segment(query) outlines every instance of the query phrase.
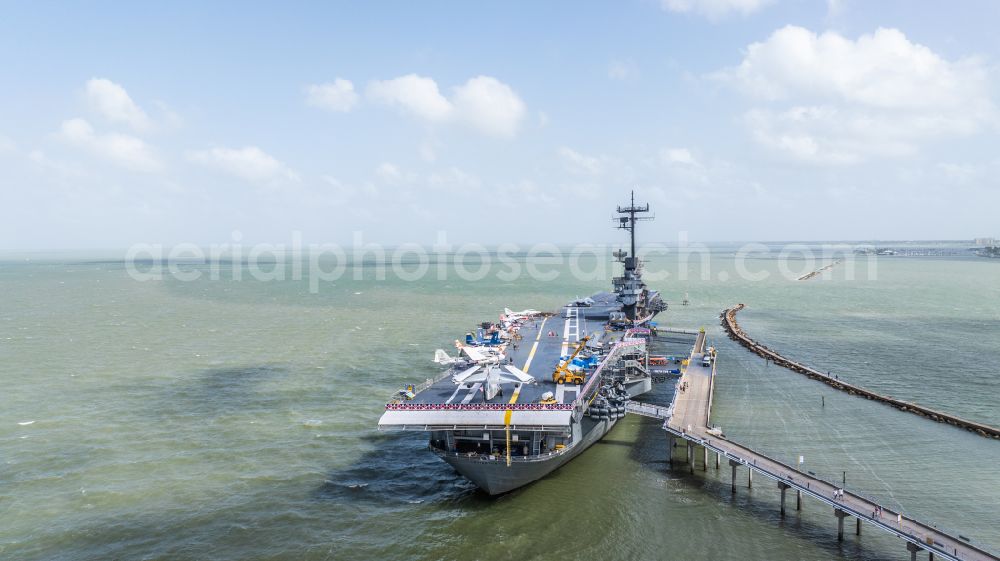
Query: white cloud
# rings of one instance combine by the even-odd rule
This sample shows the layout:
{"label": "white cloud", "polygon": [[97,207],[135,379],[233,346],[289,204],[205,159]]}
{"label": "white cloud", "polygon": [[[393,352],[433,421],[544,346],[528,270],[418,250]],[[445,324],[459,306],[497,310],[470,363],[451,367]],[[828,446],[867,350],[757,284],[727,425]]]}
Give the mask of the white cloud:
{"label": "white cloud", "polygon": [[383,183],[398,183],[404,180],[404,175],[400,170],[398,166],[389,162],[383,162],[376,167],[375,174]]}
{"label": "white cloud", "polygon": [[856,109],[825,105],[821,106],[797,106],[781,111],[758,109],[748,112],[745,119],[755,139],[762,144],[801,161],[823,164],[851,164],[861,162],[870,157],[895,157],[908,155],[916,151],[918,142],[935,136],[949,129],[951,123],[941,121],[938,116],[930,115],[923,117],[860,111]]}
{"label": "white cloud", "polygon": [[665,178],[668,185],[679,190],[678,193],[687,198],[700,198],[702,194],[693,194],[690,190],[696,190],[711,186],[716,189],[731,183],[728,173],[729,164],[722,160],[712,159],[703,163],[690,149],[683,147],[663,147],[657,154],[658,158],[651,161],[660,178]]}
{"label": "white cloud", "polygon": [[664,10],[680,13],[695,13],[706,17],[712,20],[720,19],[732,13],[738,13],[745,16],[757,11],[774,1],[772,0],[661,0],[661,5]]}
{"label": "white cloud", "polygon": [[324,175],[320,177],[325,184],[327,188],[323,190],[321,199],[332,205],[339,205],[344,204],[353,199],[358,190],[355,188],[330,175]]}
{"label": "white cloud", "polygon": [[605,164],[603,158],[587,156],[567,147],[560,147],[557,152],[566,169],[571,172],[583,175],[597,175],[603,172],[605,168]]}
{"label": "white cloud", "polygon": [[63,122],[56,136],[67,142],[84,149],[96,155],[112,162],[134,170],[149,172],[157,171],[162,168],[162,164],[148,145],[140,139],[126,134],[116,133],[98,134],[85,119],[76,118]]}
{"label": "white cloud", "polygon": [[827,0],[827,18],[839,16],[843,12],[844,6],[843,0]]}
{"label": "white cloud", "polygon": [[430,141],[426,140],[419,144],[418,149],[418,154],[422,160],[428,163],[434,163],[437,159],[437,151],[434,144]]}
{"label": "white cloud", "polygon": [[986,72],[981,62],[975,59],[953,62],[947,61],[926,47],[909,41],[900,30],[881,28],[854,41],[835,32],[815,33],[801,27],[787,26],[774,32],[766,41],[752,44],[748,47],[745,58],[738,67],[725,74],[751,94],[770,100],[783,100],[798,96],[806,96],[895,109],[951,108],[971,103],[978,105],[986,101]]}
{"label": "white cloud", "polygon": [[27,159],[37,166],[48,171],[52,172],[57,176],[66,179],[79,179],[84,177],[88,174],[76,167],[50,158],[41,150],[35,149],[27,153]]}
{"label": "white cloud", "polygon": [[969,183],[980,175],[982,171],[979,166],[968,164],[959,164],[940,162],[934,167],[953,183],[957,183],[964,184]]}
{"label": "white cloud", "polygon": [[328,185],[336,190],[339,190],[345,188],[345,185],[342,181],[335,177],[327,174],[321,176],[322,181]]}
{"label": "white cloud", "polygon": [[515,135],[525,113],[525,104],[511,88],[493,77],[485,76],[478,76],[455,88],[452,100],[458,120],[469,124],[487,134],[510,137]]}
{"label": "white cloud", "polygon": [[677,164],[697,167],[701,165],[692,154],[691,151],[685,148],[665,148],[661,150],[660,155],[662,161],[668,164]]}
{"label": "white cloud", "polygon": [[414,202],[427,195],[433,190],[457,195],[475,193],[481,188],[483,183],[479,177],[454,166],[433,170],[423,173],[405,169],[392,162],[381,162],[374,170],[374,183],[386,188],[380,192],[372,191],[369,196],[382,196],[384,202],[397,203],[401,201]]}
{"label": "white cloud", "polygon": [[449,118],[452,112],[452,105],[440,92],[436,83],[433,79],[412,74],[388,80],[371,82],[368,87],[368,96],[377,101],[399,108],[404,111],[420,118],[431,121],[442,121]]}
{"label": "white cloud", "polygon": [[175,129],[180,128],[183,124],[183,120],[181,116],[171,108],[168,104],[161,100],[153,100],[152,103],[156,109],[157,116],[156,121],[158,126],[169,129]]}
{"label": "white cloud", "polygon": [[255,146],[248,146],[239,149],[220,147],[199,151],[193,151],[188,154],[190,160],[213,168],[248,181],[259,182],[265,182],[283,179],[294,181],[299,181],[298,175],[282,162]]}
{"label": "white cloud", "polygon": [[373,82],[368,86],[367,94],[372,100],[393,106],[408,114],[433,123],[453,122],[469,126],[489,135],[508,137],[515,135],[526,112],[525,104],[509,86],[492,77],[486,76],[477,76],[454,88],[450,99],[441,94],[436,82],[430,78],[411,74],[393,79]]}
{"label": "white cloud", "polygon": [[551,186],[542,187],[536,182],[530,179],[522,179],[513,182],[495,185],[490,191],[498,195],[493,201],[501,207],[524,210],[523,209],[541,205],[550,206],[560,202],[552,194]]}
{"label": "white cloud", "polygon": [[101,78],[94,78],[87,81],[85,88],[86,98],[91,106],[97,113],[112,122],[126,124],[138,131],[144,131],[152,128],[152,121],[148,116],[132,99],[122,86],[107,79]]}
{"label": "white cloud", "polygon": [[336,112],[349,112],[357,104],[359,97],[352,82],[338,77],[331,83],[311,85],[306,87],[307,104]]}
{"label": "white cloud", "polygon": [[[419,179],[419,175],[415,172],[402,169],[396,164],[389,162],[383,162],[376,167],[374,171],[375,177],[380,183],[397,187],[410,187],[417,183]],[[397,189],[392,192],[394,196],[398,196],[409,191]]]}
{"label": "white cloud", "polygon": [[433,172],[428,175],[426,179],[428,186],[435,188],[439,188],[449,192],[458,193],[473,193],[478,191],[482,185],[482,181],[476,176],[470,173],[464,171],[456,167],[452,167],[445,170]]}
{"label": "white cloud", "polygon": [[834,32],[816,34],[801,27],[787,26],[774,32],[766,41],[750,44],[740,65],[714,75],[753,97],[771,104],[748,112],[745,119],[757,141],[796,159],[818,163],[852,163],[864,160],[868,155],[889,156],[913,153],[921,142],[937,137],[972,134],[990,123],[997,123],[997,111],[990,97],[989,74],[983,62],[973,58],[950,62],[926,47],[909,41],[898,29],[881,29],[853,40]]}
{"label": "white cloud", "polygon": [[608,69],[608,76],[609,78],[622,81],[636,78],[640,72],[637,65],[632,59],[627,59],[625,60],[615,60],[610,63]]}

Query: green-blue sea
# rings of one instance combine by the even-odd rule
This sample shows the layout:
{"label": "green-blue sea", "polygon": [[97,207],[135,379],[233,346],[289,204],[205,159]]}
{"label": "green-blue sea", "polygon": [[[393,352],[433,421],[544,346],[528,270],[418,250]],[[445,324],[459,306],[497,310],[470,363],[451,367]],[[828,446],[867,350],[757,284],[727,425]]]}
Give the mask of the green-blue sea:
{"label": "green-blue sea", "polygon": [[[375,427],[388,396],[406,383],[421,381],[439,372],[431,357],[479,321],[494,319],[503,307],[548,309],[608,287],[612,269],[600,278],[574,278],[567,265],[546,265],[560,275],[554,280],[485,278],[473,281],[435,271],[416,281],[374,278],[371,264],[360,264],[312,292],[308,280],[234,279],[232,261],[213,280],[206,265],[184,264],[184,270],[206,272],[198,280],[135,280],[128,274],[120,252],[7,255],[0,263],[0,560],[378,560],[441,559],[757,560],[900,559],[907,555],[903,542],[868,527],[838,543],[835,518],[828,508],[805,499],[802,511],[779,518],[777,488],[767,480],[731,494],[728,471],[668,469],[664,435],[654,421],[628,416],[602,441],[547,478],[501,497],[486,497],[429,452],[420,433],[379,433]],[[663,256],[651,258],[647,271],[670,273],[650,282],[671,304],[660,325],[706,328],[720,355],[713,418],[731,438],[790,461],[804,455],[805,467],[897,508],[1000,550],[1000,442],[848,395],[771,365],[728,340],[719,327],[719,311],[738,302],[748,305],[738,319],[754,338],[796,359],[860,385],[992,425],[1000,425],[1000,261],[969,256],[864,258],[855,262],[852,281],[845,263],[808,282],[787,279],[773,255],[754,258],[749,268],[772,273],[763,281],[742,279],[729,247],[711,253],[709,278],[699,278],[701,262],[682,264]],[[673,384],[663,382],[643,399],[667,403]],[[661,345],[682,350],[687,343],[667,340]]]}

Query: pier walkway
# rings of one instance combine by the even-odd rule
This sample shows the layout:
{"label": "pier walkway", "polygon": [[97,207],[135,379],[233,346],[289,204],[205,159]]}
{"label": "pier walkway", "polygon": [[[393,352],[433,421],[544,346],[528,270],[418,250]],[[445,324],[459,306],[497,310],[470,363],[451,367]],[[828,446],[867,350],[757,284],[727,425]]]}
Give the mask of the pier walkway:
{"label": "pier walkway", "polygon": [[630,413],[663,420],[663,427],[668,436],[668,455],[672,466],[674,442],[677,437],[686,441],[686,462],[694,473],[696,448],[701,448],[703,471],[708,469],[710,452],[715,454],[715,468],[719,469],[723,456],[732,470],[732,491],[736,492],[739,466],[747,467],[746,485],[752,488],[754,472],[776,482],[781,494],[781,516],[785,515],[786,491],[795,490],[796,510],[801,510],[803,495],[813,498],[831,507],[838,522],[838,539],[844,539],[844,518],[855,517],[855,532],[861,536],[862,521],[905,540],[911,560],[916,560],[918,550],[928,551],[930,561],[936,557],[952,560],[997,561],[1000,557],[960,536],[950,533],[888,509],[883,509],[880,516],[874,515],[879,504],[871,499],[844,489],[840,498],[835,498],[835,493],[841,486],[797,469],[724,437],[718,429],[711,426],[711,410],[716,370],[714,359],[707,368],[701,361],[705,353],[705,332],[698,335],[687,369],[678,380],[674,398],[668,408],[635,402],[627,404]]}

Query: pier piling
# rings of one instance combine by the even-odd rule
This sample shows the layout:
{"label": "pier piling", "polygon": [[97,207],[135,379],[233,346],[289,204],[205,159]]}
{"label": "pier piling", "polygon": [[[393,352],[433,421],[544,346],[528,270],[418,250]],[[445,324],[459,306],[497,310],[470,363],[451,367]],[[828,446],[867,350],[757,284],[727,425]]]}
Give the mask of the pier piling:
{"label": "pier piling", "polygon": [[838,540],[843,542],[844,534],[844,518],[849,515],[844,511],[840,509],[835,509],[834,513],[838,520]]}

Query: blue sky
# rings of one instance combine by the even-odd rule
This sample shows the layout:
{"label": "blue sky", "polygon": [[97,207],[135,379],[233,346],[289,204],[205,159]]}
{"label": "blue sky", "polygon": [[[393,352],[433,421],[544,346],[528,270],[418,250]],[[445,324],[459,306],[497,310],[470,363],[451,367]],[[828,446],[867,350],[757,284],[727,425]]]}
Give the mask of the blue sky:
{"label": "blue sky", "polygon": [[0,28],[0,249],[115,248],[137,243],[224,242],[238,229],[247,241],[286,242],[296,230],[309,242],[346,242],[359,230],[367,241],[431,243],[442,229],[452,242],[603,242],[617,239],[606,218],[633,186],[658,212],[650,237],[673,242],[682,230],[693,240],[960,239],[999,234],[1000,179],[998,73],[1000,4],[991,1],[946,3],[777,0],[651,0],[634,2],[378,3],[133,5],[119,3],[7,4]]}

